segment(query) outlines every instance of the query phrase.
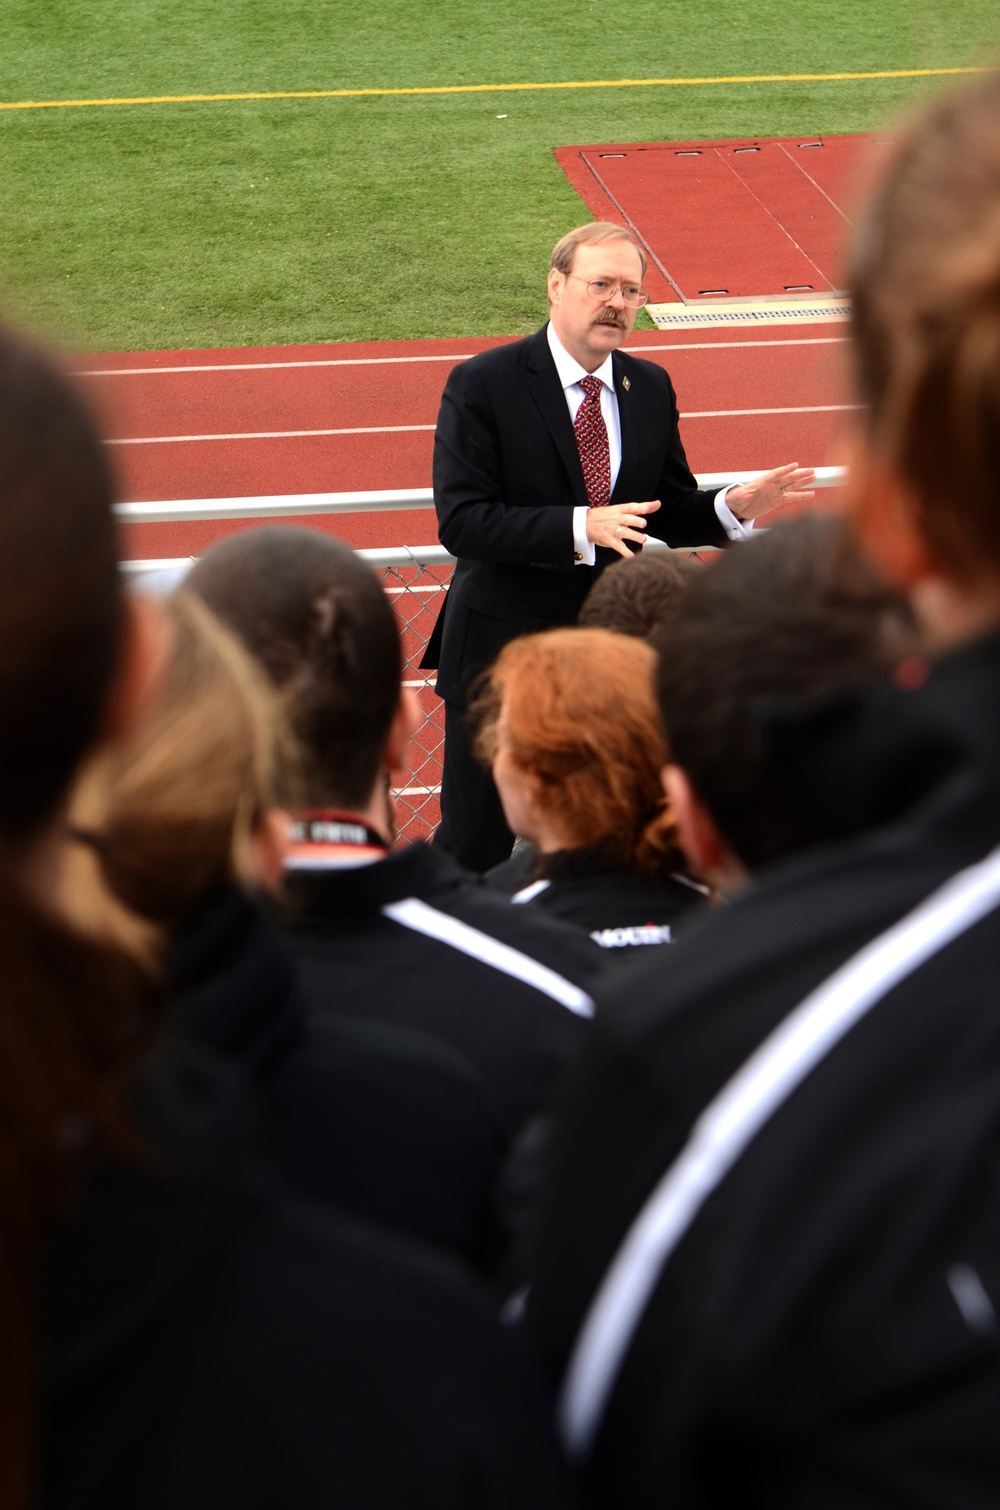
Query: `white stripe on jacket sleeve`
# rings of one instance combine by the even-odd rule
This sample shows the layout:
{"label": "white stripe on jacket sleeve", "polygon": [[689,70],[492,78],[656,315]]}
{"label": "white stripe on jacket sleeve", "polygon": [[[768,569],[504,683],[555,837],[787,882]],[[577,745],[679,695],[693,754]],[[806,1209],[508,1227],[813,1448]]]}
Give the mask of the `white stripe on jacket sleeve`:
{"label": "white stripe on jacket sleeve", "polygon": [[507,975],[533,987],[580,1016],[593,1017],[594,1003],[586,992],[547,966],[516,949],[412,896],[382,907],[383,914],[401,925],[445,944]]}
{"label": "white stripe on jacket sleeve", "polygon": [[559,1429],[567,1450],[575,1459],[588,1455],[627,1352],[664,1267],[704,1204],[764,1125],[824,1057],[880,999],[929,959],[1000,904],[1000,847],[982,861],[954,876],[910,913],[863,948],[814,991],[766,1038],[702,1113],[680,1155],[656,1185],[625,1236],[592,1301],[571,1356],[558,1407]]}

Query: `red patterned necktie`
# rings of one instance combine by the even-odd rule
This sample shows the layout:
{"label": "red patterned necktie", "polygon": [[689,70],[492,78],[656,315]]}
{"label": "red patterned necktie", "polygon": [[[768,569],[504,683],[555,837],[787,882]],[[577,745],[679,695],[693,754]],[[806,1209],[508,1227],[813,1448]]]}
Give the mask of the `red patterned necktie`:
{"label": "red patterned necktie", "polygon": [[574,424],[574,433],[582,467],[589,507],[593,508],[607,505],[610,495],[610,455],[607,431],[601,408],[601,380],[589,374],[579,382],[586,395],[578,410]]}

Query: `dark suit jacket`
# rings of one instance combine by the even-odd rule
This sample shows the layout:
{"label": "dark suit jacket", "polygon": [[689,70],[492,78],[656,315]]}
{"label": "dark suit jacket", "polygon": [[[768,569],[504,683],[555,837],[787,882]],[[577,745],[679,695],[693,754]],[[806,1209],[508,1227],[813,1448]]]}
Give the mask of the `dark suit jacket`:
{"label": "dark suit jacket", "polygon": [[[570,510],[588,501],[567,404],[543,329],[528,339],[478,355],[452,369],[444,392],[436,430],[433,478],[440,542],[459,559],[452,584],[422,664],[438,670],[437,692],[462,707],[473,675],[492,662],[506,642],[524,632],[573,622],[591,584],[616,553],[600,548],[595,568],[575,565]],[[675,546],[722,545],[727,539],[713,508],[715,492],[698,492],[681,444],[675,395],[669,376],[661,367],[617,351],[612,358],[621,427],[622,461],[610,502],[660,499],[663,507],[649,518],[648,532]]]}

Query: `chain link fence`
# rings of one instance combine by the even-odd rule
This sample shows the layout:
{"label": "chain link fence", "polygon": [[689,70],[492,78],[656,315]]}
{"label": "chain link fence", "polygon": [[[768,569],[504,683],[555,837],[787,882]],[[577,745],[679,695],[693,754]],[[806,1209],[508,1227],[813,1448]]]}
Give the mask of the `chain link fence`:
{"label": "chain link fence", "polygon": [[385,590],[391,600],[400,626],[404,664],[404,684],[414,691],[424,718],[409,748],[407,778],[395,791],[396,825],[400,840],[409,841],[429,838],[440,819],[440,790],[444,735],[444,705],[433,690],[435,672],[421,672],[419,665],[437,618],[453,568],[450,563],[384,567],[379,572]]}

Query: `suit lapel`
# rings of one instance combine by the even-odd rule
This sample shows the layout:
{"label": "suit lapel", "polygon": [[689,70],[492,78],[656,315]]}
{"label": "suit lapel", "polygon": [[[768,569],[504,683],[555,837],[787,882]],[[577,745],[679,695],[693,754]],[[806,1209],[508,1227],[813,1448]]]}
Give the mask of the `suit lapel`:
{"label": "suit lapel", "polygon": [[621,459],[618,476],[611,497],[610,502],[631,501],[636,497],[631,479],[634,474],[641,441],[641,429],[638,411],[639,399],[632,374],[627,372],[618,352],[612,356],[615,391],[618,407],[621,442]]}
{"label": "suit lapel", "polygon": [[567,472],[575,505],[586,505],[587,501],[585,484],[567,404],[549,348],[545,327],[529,339],[527,351],[528,387],[546,425]]}

